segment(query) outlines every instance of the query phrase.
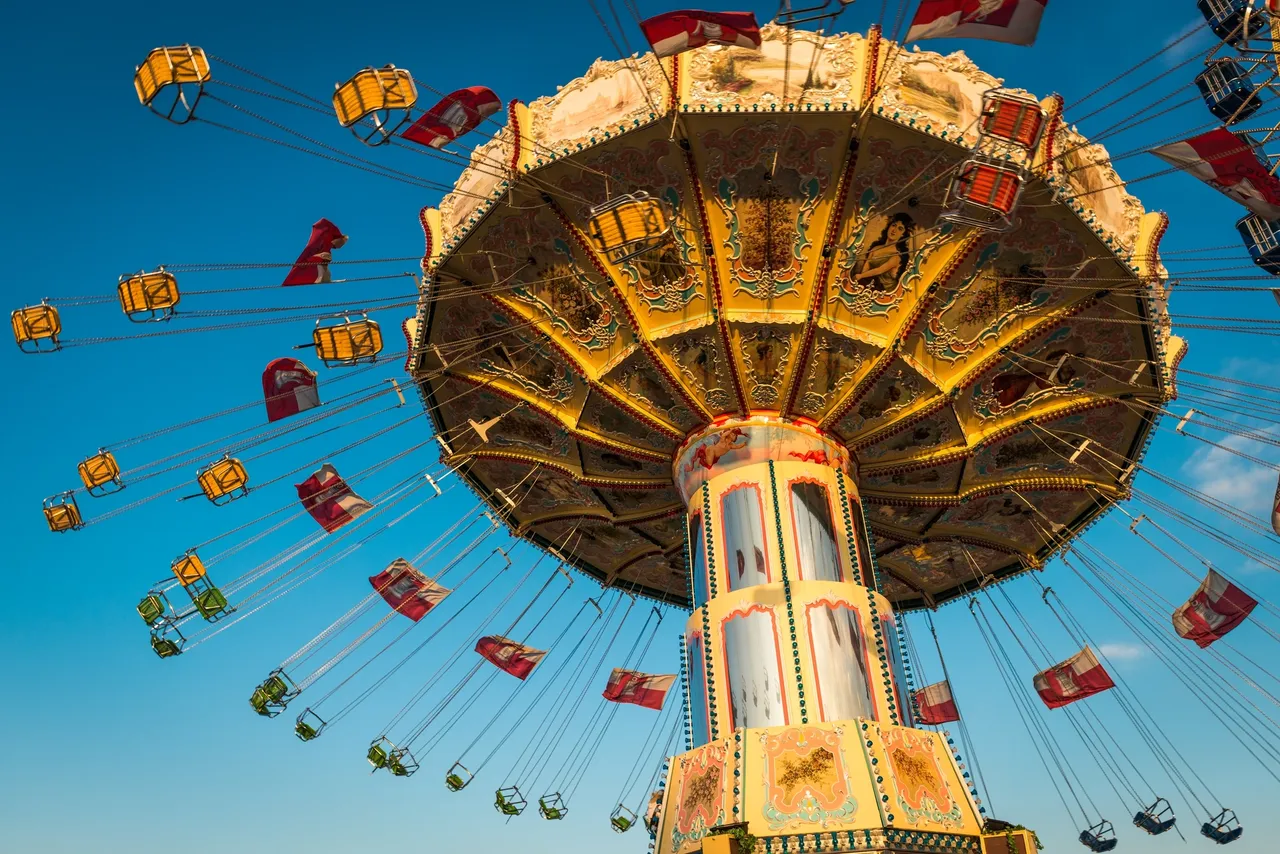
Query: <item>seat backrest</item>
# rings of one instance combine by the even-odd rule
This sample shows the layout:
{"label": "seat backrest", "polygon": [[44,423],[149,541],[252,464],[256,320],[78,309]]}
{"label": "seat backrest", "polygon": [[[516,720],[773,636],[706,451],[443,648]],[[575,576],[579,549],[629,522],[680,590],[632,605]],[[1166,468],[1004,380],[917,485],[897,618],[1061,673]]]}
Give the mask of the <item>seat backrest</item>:
{"label": "seat backrest", "polygon": [[203,49],[189,45],[175,47],[162,47],[153,49],[141,65],[137,67],[134,79],[135,89],[141,103],[145,106],[149,106],[161,89],[168,85],[188,83],[201,84],[211,79],[209,62]]}
{"label": "seat backrest", "polygon": [[335,90],[332,101],[340,124],[344,127],[349,127],[367,116],[382,110],[409,110],[417,101],[416,86],[409,71],[389,65],[379,69],[365,68]]}

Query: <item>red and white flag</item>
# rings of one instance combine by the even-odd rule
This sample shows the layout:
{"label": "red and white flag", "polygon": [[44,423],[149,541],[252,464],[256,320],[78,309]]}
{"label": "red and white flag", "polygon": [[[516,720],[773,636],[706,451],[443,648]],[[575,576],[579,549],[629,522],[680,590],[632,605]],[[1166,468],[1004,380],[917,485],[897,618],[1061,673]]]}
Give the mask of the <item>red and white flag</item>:
{"label": "red and white flag", "polygon": [[282,283],[285,286],[327,283],[331,281],[329,267],[332,260],[332,251],[345,245],[348,239],[334,223],[323,218],[313,225],[309,241]]}
{"label": "red and white flag", "polygon": [[1069,659],[1035,675],[1033,685],[1048,708],[1052,709],[1067,705],[1114,687],[1114,683],[1090,648],[1086,646],[1082,651]]}
{"label": "red and white flag", "polygon": [[546,650],[539,650],[516,642],[502,636],[485,636],[476,643],[475,651],[500,669],[522,680],[526,679],[546,654]]}
{"label": "red and white flag", "polygon": [[973,38],[1027,46],[1034,43],[1047,0],[921,0],[905,40],[907,42],[938,38]]}
{"label": "red and white flag", "polygon": [[319,406],[317,375],[300,360],[286,357],[275,359],[266,366],[262,376],[262,382],[268,421],[273,422]]}
{"label": "red and white flag", "polygon": [[440,148],[473,130],[486,118],[498,112],[502,106],[502,102],[492,90],[482,86],[474,86],[455,91],[444,98],[402,133],[402,138],[435,148]]}
{"label": "red and white flag", "polygon": [[303,506],[326,531],[331,533],[373,508],[372,504],[355,494],[331,464],[327,463],[302,483],[295,485]]}
{"label": "red and white flag", "polygon": [[1151,153],[1198,178],[1266,220],[1280,219],[1280,182],[1258,155],[1251,141],[1246,137],[1223,128],[1218,128],[1204,134],[1182,141],[1151,149]]}
{"label": "red and white flag", "polygon": [[917,708],[917,719],[919,723],[934,725],[961,720],[948,681],[942,681],[918,689],[914,694],[915,703]]}
{"label": "red and white flag", "polygon": [[451,591],[426,578],[405,559],[397,557],[384,571],[369,579],[372,586],[392,608],[415,622],[419,620],[448,596]]}
{"label": "red and white flag", "polygon": [[1193,641],[1201,648],[1206,648],[1243,622],[1257,605],[1257,601],[1211,569],[1202,583],[1188,601],[1173,612],[1172,619],[1173,627],[1179,636]]}
{"label": "red and white flag", "polygon": [[679,10],[655,16],[641,22],[641,28],[658,57],[671,56],[709,44],[737,46],[759,50],[762,41],[759,26],[752,12],[728,12],[722,13],[697,10]]}
{"label": "red and white flag", "polygon": [[633,704],[658,711],[662,709],[667,694],[676,679],[675,675],[653,675],[615,667],[610,674],[603,696],[607,700],[619,703]]}
{"label": "red and white flag", "polygon": [[[1277,487],[1273,500],[1273,505],[1271,517],[1271,522],[1273,530],[1277,535],[1280,535],[1280,480],[1278,480]],[[1277,303],[1280,304],[1280,290],[1273,291],[1276,298]]]}

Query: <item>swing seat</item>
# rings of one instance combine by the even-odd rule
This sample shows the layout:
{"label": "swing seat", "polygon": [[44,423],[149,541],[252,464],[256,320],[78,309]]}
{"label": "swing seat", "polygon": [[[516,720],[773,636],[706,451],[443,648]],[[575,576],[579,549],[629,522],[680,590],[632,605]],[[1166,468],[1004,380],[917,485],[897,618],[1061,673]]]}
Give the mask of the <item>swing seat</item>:
{"label": "swing seat", "polygon": [[1173,828],[1176,822],[1176,818],[1161,819],[1146,812],[1140,812],[1134,815],[1134,825],[1153,835],[1159,835]]}
{"label": "swing seat", "polygon": [[276,717],[287,707],[288,703],[300,693],[286,674],[282,670],[278,669],[269,674],[266,680],[254,689],[249,702],[257,714],[267,717]]}
{"label": "swing seat", "polygon": [[1202,835],[1214,841],[1218,844],[1228,844],[1239,839],[1243,832],[1243,828],[1238,826],[1229,830],[1225,831],[1220,827],[1207,823],[1202,825],[1201,831]]}
{"label": "swing seat", "polygon": [[176,559],[171,565],[171,569],[180,584],[190,597],[196,610],[206,621],[214,622],[232,611],[225,596],[208,578],[203,562],[195,552],[189,552]]}
{"label": "swing seat", "polygon": [[664,203],[641,192],[618,197],[589,209],[586,227],[587,235],[598,252],[605,255],[614,263],[620,263],[659,245],[672,228]]}
{"label": "swing seat", "polygon": [[1108,852],[1114,849],[1117,844],[1117,839],[1113,837],[1109,838],[1102,838],[1089,830],[1081,831],[1079,841],[1094,852]]}
{"label": "swing seat", "polygon": [[1038,102],[1031,98],[997,90],[991,90],[983,94],[980,130],[982,135],[1032,151],[1038,146],[1045,127],[1045,112]]}
{"label": "swing seat", "polygon": [[[368,67],[360,71],[345,83],[336,85],[332,101],[339,124],[350,129],[361,142],[372,146],[380,145],[389,141],[408,118],[417,98],[416,86],[409,72],[391,65],[378,69]],[[372,126],[360,128],[366,118],[372,118]]]}
{"label": "swing seat", "polygon": [[328,367],[336,365],[354,365],[362,363],[374,363],[384,344],[379,325],[365,316],[352,321],[349,316],[337,315],[317,320],[313,335],[313,344],[322,362]]}
{"label": "swing seat", "polygon": [[1244,242],[1247,250],[1256,265],[1272,275],[1280,275],[1280,220],[1268,221],[1255,214],[1250,214],[1237,222],[1236,227]]}
{"label": "swing seat", "polygon": [[123,312],[131,321],[140,323],[166,320],[173,316],[176,306],[181,299],[175,276],[161,268],[156,271],[122,275],[119,280],[118,293]]}
{"label": "swing seat", "polygon": [[550,794],[539,799],[539,813],[544,819],[551,820],[561,820],[566,816],[568,811],[566,806],[560,793]]}
{"label": "swing seat", "polygon": [[151,639],[151,645],[154,652],[161,658],[172,657],[181,654],[181,646],[174,640],[153,635]]}
{"label": "swing seat", "polygon": [[193,602],[197,610],[206,621],[215,622],[222,617],[231,612],[226,596],[216,587],[210,586],[193,597]]}
{"label": "swing seat", "polygon": [[1017,169],[983,159],[972,159],[963,164],[958,175],[949,187],[945,204],[947,209],[938,216],[940,220],[990,231],[1005,231],[1012,226],[1012,216],[1022,189],[1022,175]]}
{"label": "swing seat", "polygon": [[105,450],[100,450],[98,454],[89,457],[80,463],[77,468],[81,480],[89,494],[94,497],[99,497],[116,492],[124,488],[119,466],[113,455]]}
{"label": "swing seat", "polygon": [[257,714],[266,717],[273,717],[279,714],[279,710],[273,709],[270,698],[266,691],[260,687],[253,690],[249,701],[251,706]]}
{"label": "swing seat", "polygon": [[399,777],[410,777],[419,769],[419,765],[406,747],[391,751],[389,756],[387,766],[393,775]]}
{"label": "swing seat", "polygon": [[182,586],[187,587],[206,577],[206,570],[200,557],[192,550],[186,553],[173,561],[171,565],[171,569],[177,579]]}
{"label": "swing seat", "polygon": [[1268,16],[1258,8],[1254,8],[1248,15],[1249,21],[1247,33],[1242,26],[1252,0],[1197,0],[1197,6],[1214,33],[1229,44],[1236,45],[1243,37],[1252,37],[1268,23]]}
{"label": "swing seat", "polygon": [[619,803],[610,817],[610,826],[615,832],[624,833],[631,829],[635,824],[637,820],[637,814]]}
{"label": "swing seat", "polygon": [[249,493],[247,471],[239,459],[224,457],[197,472],[197,481],[205,496],[216,506],[224,505]]}
{"label": "swing seat", "polygon": [[[191,120],[206,83],[211,79],[209,62],[204,50],[187,44],[176,47],[161,47],[152,50],[141,65],[137,66],[134,78],[135,89],[140,102],[161,117],[180,125]],[[175,87],[172,100],[162,99],[163,103],[157,103],[157,96],[168,86]]]}
{"label": "swing seat", "polygon": [[305,742],[317,738],[328,724],[314,712],[308,708],[299,715],[295,723],[295,734],[300,740]]}
{"label": "swing seat", "polygon": [[59,338],[62,329],[59,314],[56,308],[45,303],[39,305],[27,307],[11,312],[11,325],[15,340],[20,350],[25,353],[39,353],[55,351],[61,349]]}
{"label": "swing seat", "polygon": [[73,494],[69,492],[56,496],[52,496],[43,500],[43,513],[51,531],[58,533],[81,529],[84,523]]}
{"label": "swing seat", "polygon": [[152,626],[163,620],[168,609],[166,600],[161,592],[152,592],[140,601],[136,609],[139,615],[148,626]]}
{"label": "swing seat", "polygon": [[1202,835],[1220,845],[1230,844],[1241,837],[1243,829],[1233,811],[1229,809],[1223,809],[1219,814],[1203,824],[1201,828]]}
{"label": "swing seat", "polygon": [[1194,81],[1209,111],[1224,123],[1233,124],[1248,118],[1258,111],[1263,101],[1256,86],[1249,75],[1237,61],[1226,57],[1208,60],[1205,70],[1195,77]]}
{"label": "swing seat", "polygon": [[522,796],[517,787],[513,786],[495,790],[495,808],[505,816],[517,816],[523,813],[527,805],[526,799]]}
{"label": "swing seat", "polygon": [[384,768],[388,765],[390,744],[384,738],[371,744],[367,753],[367,761],[376,769]]}
{"label": "swing seat", "polygon": [[466,787],[473,778],[473,774],[459,762],[451,767],[446,774],[445,780],[446,786],[450,791],[455,792],[459,791]]}
{"label": "swing seat", "polygon": [[1136,814],[1133,820],[1135,825],[1152,835],[1159,835],[1171,829],[1177,823],[1172,807],[1166,799],[1158,798],[1154,803]]}

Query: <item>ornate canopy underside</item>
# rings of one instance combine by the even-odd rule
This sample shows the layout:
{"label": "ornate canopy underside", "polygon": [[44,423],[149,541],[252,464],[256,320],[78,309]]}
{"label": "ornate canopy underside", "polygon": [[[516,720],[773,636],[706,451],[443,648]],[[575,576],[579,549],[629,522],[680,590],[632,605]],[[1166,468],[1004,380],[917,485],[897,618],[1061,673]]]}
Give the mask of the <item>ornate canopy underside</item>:
{"label": "ornate canopy underside", "polygon": [[[671,458],[686,434],[721,416],[766,410],[815,423],[851,448],[889,599],[899,608],[930,606],[962,594],[983,577],[1001,578],[1037,565],[1124,492],[1122,470],[1141,454],[1152,423],[1145,401],[1168,400],[1182,343],[1165,332],[1163,274],[1155,253],[1165,222],[1122,190],[1102,151],[1059,123],[1060,101],[1046,98],[1050,129],[1037,152],[1022,159],[1031,173],[1010,231],[1000,234],[939,223],[949,179],[972,152],[983,91],[998,85],[960,54],[907,53],[875,36],[793,34],[788,66],[784,30],[766,27],[764,50],[702,49],[670,61],[600,62],[553,97],[511,106],[507,130],[480,149],[439,211],[425,210],[427,293],[407,328],[414,346],[410,364],[454,463],[481,496],[532,542],[556,546],[581,569],[602,580],[674,603],[687,603],[682,503],[672,483]],[[676,214],[674,230],[660,246],[618,265],[592,250],[584,232],[590,206],[637,190],[667,201]],[[468,424],[502,416],[484,439]],[[1085,437],[1091,448],[1069,461]]]}

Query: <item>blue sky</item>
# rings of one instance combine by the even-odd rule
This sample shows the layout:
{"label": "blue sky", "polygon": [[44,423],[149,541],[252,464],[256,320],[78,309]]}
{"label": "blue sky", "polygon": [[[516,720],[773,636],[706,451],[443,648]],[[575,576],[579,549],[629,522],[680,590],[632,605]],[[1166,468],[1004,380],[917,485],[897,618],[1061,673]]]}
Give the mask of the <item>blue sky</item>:
{"label": "blue sky", "polygon": [[[10,688],[0,711],[0,851],[123,853],[147,844],[184,852],[361,852],[384,846],[520,846],[526,851],[640,851],[642,834],[613,835],[605,820],[653,718],[644,709],[622,709],[563,824],[526,817],[505,824],[491,808],[492,775],[460,794],[446,793],[439,779],[504,693],[495,690],[407,782],[367,773],[364,748],[416,684],[407,673],[316,743],[302,745],[289,732],[292,713],[269,723],[252,715],[245,701],[257,680],[367,592],[365,579],[398,555],[412,556],[473,504],[469,492],[454,488],[318,579],[186,656],[162,663],[149,650],[133,605],[178,552],[294,500],[289,478],[225,509],[163,497],[121,518],[58,538],[44,530],[38,500],[75,482],[74,464],[99,446],[256,399],[262,365],[308,339],[309,322],[72,349],[47,358],[0,348],[10,414],[0,427],[10,454],[0,505],[10,545],[0,584],[0,680]],[[118,274],[165,263],[290,261],[319,216],[335,220],[352,238],[338,258],[403,258],[421,252],[417,210],[440,195],[203,126],[171,127],[139,107],[130,84],[133,68],[153,45],[187,42],[321,98],[360,67],[395,62],[438,90],[488,84],[504,98],[534,99],[613,52],[587,3],[369,7],[319,2],[295,7],[231,2],[203,8],[153,4],[27,4],[9,13],[2,59],[10,124],[3,138],[3,231],[11,269],[0,285],[11,307],[47,296],[112,294]],[[1061,91],[1069,104],[1184,33],[1199,17],[1194,5],[1054,0],[1034,49],[945,41],[929,47],[967,50],[986,70],[1040,94]],[[1045,575],[1222,800],[1239,811],[1247,830],[1234,852],[1261,854],[1280,830],[1273,804],[1277,787],[1116,620],[1057,563]],[[1052,849],[1074,846],[1075,828],[1058,804],[965,607],[944,607],[936,619],[997,814],[1037,828]],[[1275,474],[1224,452],[1172,434],[1168,423],[1151,449],[1151,466],[1263,516]],[[1164,250],[1237,245],[1234,204],[1182,175],[1135,184],[1148,209],[1168,210],[1173,222]],[[1193,331],[1185,368],[1273,384],[1279,354],[1271,338]],[[1088,539],[1175,602],[1194,584],[1107,518]],[[1155,851],[1176,841],[1144,838],[1058,718],[1056,733],[1078,753],[1080,773],[1129,851]],[[265,481],[413,412],[393,409],[340,433],[273,454],[253,472]],[[1269,318],[1276,309],[1268,294],[1174,294],[1176,312]],[[256,408],[135,448],[127,467],[257,423]],[[1209,121],[1194,102],[1107,141],[1113,152],[1129,151]],[[1160,79],[1149,91],[1160,97],[1191,80],[1196,64],[1172,68],[1211,43],[1201,32],[1127,79]],[[339,470],[353,471],[429,437],[422,417],[341,457]],[[67,310],[67,336],[76,338],[134,332],[110,305]],[[216,567],[236,575],[312,530],[304,518]],[[329,301],[337,290],[191,299],[190,309]],[[1279,588],[1273,573],[1197,541],[1226,569],[1272,600]],[[271,286],[278,270],[185,276],[185,289]],[[680,614],[671,612],[643,664],[651,670],[671,671]],[[580,581],[531,640],[556,637],[593,586]],[[332,144],[346,144],[337,124],[278,106],[268,110]],[[385,162],[448,183],[456,168],[398,151]],[[1007,588],[1037,627],[1049,621],[1032,582]],[[361,491],[377,492],[435,459],[426,448]],[[1232,639],[1250,656],[1270,661],[1272,640],[1246,625]],[[1080,124],[1095,135],[1150,98],[1142,94]],[[420,682],[465,635],[459,633],[429,647],[413,674]],[[1109,696],[1089,701],[1120,739],[1135,737]],[[372,299],[410,294],[405,279],[353,284]],[[880,8],[865,0],[844,14],[842,28],[865,30]],[[1207,253],[1196,268],[1242,268],[1243,249]],[[1163,165],[1144,155],[1119,164],[1126,178],[1157,173]],[[928,678],[938,677],[921,622],[911,620]],[[350,390],[398,373],[394,364],[332,388]],[[1072,652],[1066,637],[1047,626],[1042,637],[1061,658]],[[1133,752],[1157,791],[1168,794],[1149,755]],[[629,649],[644,620],[639,607],[617,643]],[[393,275],[415,265],[391,261],[354,275]],[[547,738],[545,723],[526,721],[517,738]],[[1076,120],[1111,99],[1103,94],[1067,116]],[[535,554],[520,547],[514,572],[527,571]],[[386,316],[389,349],[400,349],[395,320]],[[1165,497],[1169,491],[1140,476],[1138,486]],[[493,624],[502,627],[525,602],[520,600]],[[1273,460],[1273,448],[1236,444]],[[1189,833],[1196,818],[1179,802]],[[1016,657],[1024,682],[1032,668]]]}

